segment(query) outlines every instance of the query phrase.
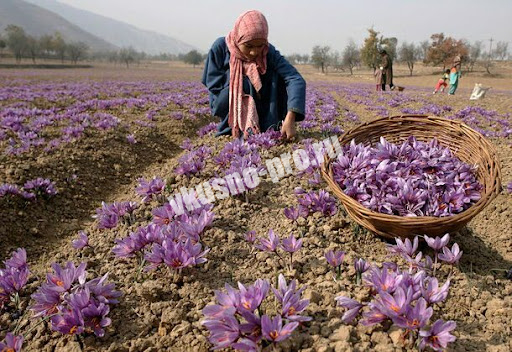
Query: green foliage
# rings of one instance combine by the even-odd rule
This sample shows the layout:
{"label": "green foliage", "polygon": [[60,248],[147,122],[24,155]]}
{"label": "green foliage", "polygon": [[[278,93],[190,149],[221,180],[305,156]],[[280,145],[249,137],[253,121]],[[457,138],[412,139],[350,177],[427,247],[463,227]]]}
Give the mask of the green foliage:
{"label": "green foliage", "polygon": [[183,60],[185,63],[193,65],[193,67],[200,64],[204,59],[203,55],[201,54],[196,50],[191,50],[186,54],[184,55]]}
{"label": "green foliage", "polygon": [[361,48],[360,55],[362,63],[367,66],[374,69],[376,68],[380,60],[380,56],[378,50],[379,40],[377,36],[379,33],[372,28],[368,29],[369,35],[364,41],[363,47]]}

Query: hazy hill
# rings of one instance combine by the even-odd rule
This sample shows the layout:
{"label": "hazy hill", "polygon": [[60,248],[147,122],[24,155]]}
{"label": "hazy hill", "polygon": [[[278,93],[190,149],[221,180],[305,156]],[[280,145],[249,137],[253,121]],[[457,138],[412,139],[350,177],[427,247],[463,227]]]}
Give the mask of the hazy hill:
{"label": "hazy hill", "polygon": [[52,34],[58,30],[66,41],[81,41],[87,43],[91,49],[96,51],[105,50],[113,50],[117,48],[108,42],[85,31],[78,26],[71,23],[57,14],[35,5],[21,0],[0,0],[0,29],[1,33],[10,23],[24,28],[26,33],[37,37],[46,34]]}
{"label": "hazy hill", "polygon": [[109,42],[121,47],[133,46],[137,51],[143,51],[150,54],[158,54],[163,52],[175,54],[186,53],[196,48],[188,44],[168,36],[154,32],[140,29],[132,25],[70,6],[54,0],[26,0],[32,3],[45,8],[56,13],[89,32],[104,39]]}

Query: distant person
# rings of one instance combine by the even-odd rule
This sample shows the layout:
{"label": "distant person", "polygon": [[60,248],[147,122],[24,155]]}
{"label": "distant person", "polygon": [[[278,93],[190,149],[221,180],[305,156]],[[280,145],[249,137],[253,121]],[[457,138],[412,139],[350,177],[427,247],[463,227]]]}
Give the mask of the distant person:
{"label": "distant person", "polygon": [[433,92],[433,94],[436,94],[439,90],[444,93],[444,89],[449,85],[445,82],[450,78],[450,69],[446,69],[442,76],[438,81]]}
{"label": "distant person", "polygon": [[450,70],[450,84],[449,93],[450,95],[454,95],[457,89],[458,85],[461,75],[461,58],[460,56],[456,56],[453,61],[453,64],[451,69]]}
{"label": "distant person", "polygon": [[390,90],[394,90],[393,79],[392,59],[390,57],[386,51],[386,50],[382,49],[380,50],[381,60],[380,66],[379,68],[382,72],[382,83],[381,87],[384,92],[387,84],[388,86],[389,84]]}
{"label": "distant person", "polygon": [[296,69],[268,41],[268,24],[263,14],[255,10],[240,14],[233,28],[226,37],[218,38],[213,44],[208,54],[201,82],[209,89],[209,97],[212,114],[220,118],[217,135],[231,134],[235,137],[245,136],[279,128],[284,139],[292,139],[296,133],[295,122],[304,120],[306,83]]}
{"label": "distant person", "polygon": [[379,67],[379,69],[375,69],[374,73],[376,86],[376,91],[382,91],[382,85],[383,79],[382,81],[383,76],[382,71]]}

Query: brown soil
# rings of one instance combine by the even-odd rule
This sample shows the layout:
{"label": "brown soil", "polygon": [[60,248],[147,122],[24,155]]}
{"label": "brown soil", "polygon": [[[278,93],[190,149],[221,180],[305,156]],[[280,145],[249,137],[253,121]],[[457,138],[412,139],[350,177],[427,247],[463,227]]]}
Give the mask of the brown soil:
{"label": "brown soil", "polygon": [[[60,192],[56,197],[27,205],[0,200],[0,258],[4,258],[17,247],[26,247],[33,278],[22,295],[25,307],[52,262],[87,261],[90,273],[98,274],[110,273],[110,278],[123,293],[121,301],[111,312],[112,323],[103,338],[85,337],[84,351],[206,351],[212,346],[207,342],[208,331],[201,326],[201,310],[213,300],[213,290],[221,289],[225,282],[250,284],[257,278],[265,278],[274,283],[277,270],[309,287],[305,294],[311,301],[306,313],[314,319],[295,332],[290,340],[278,346],[284,351],[405,351],[397,331],[379,326],[368,328],[343,324],[340,319],[342,312],[335,304],[334,298],[342,293],[360,299],[366,292],[353,283],[354,269],[347,265],[341,281],[335,282],[323,256],[329,248],[347,251],[347,263],[359,256],[376,263],[387,260],[386,241],[359,229],[341,212],[332,218],[312,217],[300,226],[305,229],[304,247],[296,254],[294,271],[280,270],[271,254],[251,255],[242,235],[252,228],[262,235],[272,228],[282,237],[299,230],[283,216],[283,208],[297,203],[292,190],[298,186],[310,187],[305,179],[289,177],[276,184],[266,180],[251,194],[249,203],[233,197],[218,202],[214,209],[216,221],[201,237],[210,249],[207,263],[185,273],[179,280],[163,269],[146,275],[136,283],[136,260],[116,260],[111,253],[115,238],[122,238],[138,226],[147,224],[156,201],[136,210],[138,223],[129,227],[123,224],[112,230],[98,230],[91,216],[102,201],[139,200],[134,192],[137,178],[159,176],[172,183],[172,189],[195,184],[213,172],[212,164],[201,178],[176,177],[173,172],[182,151],[178,147],[187,136],[196,144],[208,144],[218,153],[228,138],[197,138],[197,128],[210,122],[208,118],[192,121],[178,121],[158,116],[155,129],[137,130],[137,145],[127,144],[123,132],[95,133],[52,154],[33,152],[20,157],[0,157],[0,182],[18,183],[40,176],[55,180]],[[460,265],[455,268],[449,297],[435,312],[436,317],[457,322],[456,341],[449,348],[455,351],[508,351],[512,349],[512,282],[490,270],[512,268],[512,196],[504,191],[461,232],[451,235],[464,252]],[[201,69],[153,64],[128,70],[122,67],[101,66],[93,69],[24,71],[0,70],[0,78],[46,80],[199,80]],[[409,94],[424,94],[426,100],[453,107],[455,111],[469,105],[495,109],[502,114],[510,113],[512,78],[509,68],[504,68],[504,78],[488,78],[476,73],[463,78],[459,93],[454,97],[432,95],[418,90]],[[27,335],[25,351],[81,351],[76,339],[52,332],[43,324]],[[319,75],[313,68],[301,67],[308,82],[327,82],[342,85],[373,82],[369,71],[350,76],[345,74]],[[512,181],[512,146],[510,138],[491,138],[497,148],[503,172],[503,184]],[[406,87],[413,86],[433,88],[438,76],[423,72],[422,76],[407,77],[398,68],[395,83]],[[470,103],[468,92],[477,81],[508,92],[489,94],[484,100]],[[94,250],[74,251],[70,245],[78,230],[86,230]],[[338,97],[341,106],[357,112],[364,121],[372,120],[376,115]],[[0,336],[13,329],[15,322],[6,311],[0,317]],[[291,144],[274,148],[262,155],[263,160],[291,150]],[[25,318],[22,322],[22,332],[36,324]],[[300,138],[319,137],[313,132],[304,132]],[[144,116],[145,112],[139,116],[122,116],[128,122]],[[340,125],[346,129],[354,125],[340,119]],[[72,173],[78,176],[76,182],[66,181]],[[447,268],[440,276],[443,283],[448,274]]]}

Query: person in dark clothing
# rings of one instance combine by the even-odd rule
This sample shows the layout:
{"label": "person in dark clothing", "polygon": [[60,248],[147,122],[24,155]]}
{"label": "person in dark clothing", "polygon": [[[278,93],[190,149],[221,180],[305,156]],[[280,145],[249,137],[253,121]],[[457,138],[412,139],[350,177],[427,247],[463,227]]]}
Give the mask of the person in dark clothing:
{"label": "person in dark clothing", "polygon": [[381,49],[383,50],[380,50],[381,59],[381,63],[379,68],[382,72],[382,90],[385,91],[385,86],[389,84],[390,90],[394,90],[393,77],[392,60],[391,58],[386,51],[386,50]]}
{"label": "person in dark clothing", "polygon": [[209,99],[212,115],[219,117],[221,121],[218,126],[218,135],[231,134],[235,137],[248,136],[252,134],[280,128],[283,137],[290,140],[296,135],[295,122],[304,120],[306,83],[300,74],[268,41],[268,25],[264,16],[259,11],[253,10],[244,13],[238,18],[232,31],[225,37],[218,38],[213,44],[206,60],[202,81],[209,91]]}

